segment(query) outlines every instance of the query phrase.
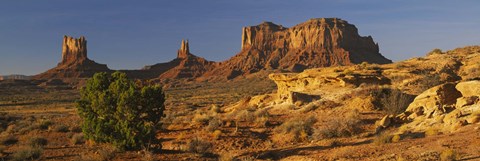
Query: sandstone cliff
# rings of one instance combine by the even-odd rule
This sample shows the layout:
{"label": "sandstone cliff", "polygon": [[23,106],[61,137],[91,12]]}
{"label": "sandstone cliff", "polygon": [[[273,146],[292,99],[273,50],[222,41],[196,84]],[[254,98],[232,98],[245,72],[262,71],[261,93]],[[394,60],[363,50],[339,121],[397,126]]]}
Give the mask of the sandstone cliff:
{"label": "sandstone cliff", "polygon": [[34,79],[38,79],[47,80],[52,79],[73,80],[79,78],[87,78],[92,76],[97,72],[107,72],[111,70],[105,65],[97,63],[87,58],[87,42],[84,36],[77,39],[69,36],[64,36],[62,48],[62,59],[60,63],[56,67],[49,70],[43,73],[34,76]]}
{"label": "sandstone cliff", "polygon": [[319,19],[312,19],[308,21],[297,25],[291,28],[287,28],[270,22],[265,22],[256,26],[244,27],[242,31],[242,48],[240,52],[211,71],[207,72],[204,76],[217,76],[221,75],[229,79],[242,75],[248,74],[267,69],[280,69],[298,72],[308,68],[358,64],[356,63],[367,62],[380,64],[391,63],[391,61],[380,54],[378,45],[374,43],[372,37],[363,37],[359,35],[356,27],[343,20],[336,18],[321,18]]}

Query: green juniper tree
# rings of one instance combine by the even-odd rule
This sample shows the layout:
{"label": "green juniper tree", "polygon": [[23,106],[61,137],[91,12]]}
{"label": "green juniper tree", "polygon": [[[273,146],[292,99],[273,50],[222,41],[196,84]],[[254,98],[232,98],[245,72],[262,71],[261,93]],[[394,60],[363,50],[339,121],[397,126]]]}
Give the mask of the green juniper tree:
{"label": "green juniper tree", "polygon": [[144,148],[153,145],[161,146],[155,136],[161,117],[163,117],[165,97],[161,87],[159,85],[142,87],[127,79],[126,73],[116,72],[111,75],[104,73],[96,73],[92,78],[87,81],[86,85],[80,92],[81,98],[77,103],[78,112],[82,120],[82,130],[86,138],[98,142],[104,142],[111,143],[120,148],[127,149],[135,149]]}

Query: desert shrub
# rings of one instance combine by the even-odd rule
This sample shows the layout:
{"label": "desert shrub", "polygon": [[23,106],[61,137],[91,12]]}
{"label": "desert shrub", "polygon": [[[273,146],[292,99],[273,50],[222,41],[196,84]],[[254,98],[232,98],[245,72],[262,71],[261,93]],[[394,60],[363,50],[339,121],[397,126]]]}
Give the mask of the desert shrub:
{"label": "desert shrub", "polygon": [[422,92],[435,86],[439,85],[443,83],[439,73],[431,73],[427,70],[419,72],[421,73],[418,74],[424,77],[418,80],[419,87],[418,89]]}
{"label": "desert shrub", "polygon": [[263,117],[257,117],[255,121],[255,126],[258,127],[266,127],[268,124],[269,118],[265,116]]}
{"label": "desert shrub", "polygon": [[[303,117],[305,116],[298,116],[300,117],[295,117],[290,119],[286,121],[281,125],[277,127],[274,129],[275,135],[279,135],[276,137],[282,138],[282,137],[286,140],[282,140],[287,142],[296,141],[296,142],[309,140],[308,139],[313,133],[313,129],[312,127],[314,123],[316,123],[317,119],[313,116]],[[288,137],[283,137],[286,136]]]}
{"label": "desert shrub", "polygon": [[86,139],[91,139],[97,142],[106,142],[111,143],[120,148],[133,149],[137,149],[143,146],[152,145],[160,146],[155,136],[159,123],[164,111],[164,94],[161,87],[157,85],[153,86],[136,86],[133,81],[128,80],[125,73],[116,72],[111,75],[104,73],[98,73],[88,80],[85,87],[80,92],[81,98],[77,103],[78,113],[83,120],[82,125],[82,129]]}
{"label": "desert shrub", "polygon": [[235,161],[238,160],[234,157],[236,156],[231,153],[227,153],[229,152],[221,154],[220,153],[220,157],[219,155],[218,161]]}
{"label": "desert shrub", "polygon": [[401,113],[405,111],[410,103],[414,100],[414,96],[407,94],[404,93],[399,90],[395,89],[391,90],[389,90],[381,94],[380,101],[382,110],[384,110],[387,114],[396,115]]}
{"label": "desert shrub", "polygon": [[58,132],[60,132],[65,133],[69,131],[69,127],[65,125],[58,125],[57,127],[56,125],[53,131]]}
{"label": "desert shrub", "polygon": [[71,139],[71,143],[74,145],[83,144],[85,142],[84,137],[84,135],[82,134],[74,134]]}
{"label": "desert shrub", "polygon": [[427,56],[435,54],[443,54],[443,51],[440,49],[436,48],[434,49],[428,53],[427,52]]}
{"label": "desert shrub", "polygon": [[17,143],[18,141],[18,140],[15,136],[11,135],[6,135],[8,136],[2,136],[0,139],[1,146],[2,145],[12,145]]}
{"label": "desert shrub", "polygon": [[40,121],[38,125],[39,129],[43,130],[47,130],[49,127],[50,126],[53,124],[50,120],[44,120]]}
{"label": "desert shrub", "polygon": [[345,137],[354,135],[360,133],[362,129],[360,128],[361,124],[360,116],[358,111],[354,110],[346,114],[346,116],[342,117],[334,117],[323,124],[324,126],[320,128],[315,129],[315,138],[320,139],[339,137]]}
{"label": "desert shrub", "polygon": [[98,150],[97,152],[99,156],[99,158],[97,159],[104,161],[111,160],[115,157],[115,153],[119,152],[120,150],[116,148],[118,147],[116,147],[111,145],[105,145],[105,146]]}
{"label": "desert shrub", "polygon": [[144,149],[145,150],[142,150],[143,155],[142,157],[142,161],[155,161],[155,157],[153,152],[149,151]]}
{"label": "desert shrub", "polygon": [[199,138],[194,138],[190,140],[189,140],[187,144],[187,151],[190,152],[203,155],[207,155],[207,154],[211,153],[212,144],[210,142],[203,140]]}
{"label": "desert shrub", "polygon": [[358,65],[362,68],[360,69],[368,69],[366,68],[370,65],[369,64],[368,62],[363,62],[360,64]]}
{"label": "desert shrub", "polygon": [[239,121],[250,123],[254,121],[256,117],[255,118],[254,112],[247,110],[243,110],[237,113],[237,115],[236,120]]}
{"label": "desert shrub", "polygon": [[448,149],[441,152],[440,157],[441,161],[452,161],[459,160],[460,158],[460,157],[456,151],[451,149]]}
{"label": "desert shrub", "polygon": [[376,145],[381,145],[389,143],[392,143],[392,140],[394,136],[387,133],[382,133],[378,135],[374,138],[373,143]]}
{"label": "desert shrub", "polygon": [[46,139],[42,137],[33,137],[29,139],[28,144],[29,145],[32,147],[42,147],[46,146],[48,142],[47,139]]}
{"label": "desert shrub", "polygon": [[40,147],[25,147],[17,151],[13,154],[12,160],[19,161],[31,160],[35,160],[40,158],[43,152],[43,149]]}
{"label": "desert shrub", "polygon": [[222,125],[223,127],[223,121],[218,118],[214,118],[210,120],[206,129],[207,131],[212,132],[219,129]]}
{"label": "desert shrub", "polygon": [[216,105],[212,105],[210,109],[210,111],[216,113],[220,113],[221,112],[221,108],[220,107]]}
{"label": "desert shrub", "polygon": [[213,117],[205,113],[196,113],[193,118],[193,123],[200,126],[207,125],[208,125],[210,121]]}
{"label": "desert shrub", "polygon": [[264,108],[262,109],[260,109],[254,112],[255,120],[255,126],[258,127],[266,127],[268,124],[268,122],[270,115],[268,111],[268,109]]}

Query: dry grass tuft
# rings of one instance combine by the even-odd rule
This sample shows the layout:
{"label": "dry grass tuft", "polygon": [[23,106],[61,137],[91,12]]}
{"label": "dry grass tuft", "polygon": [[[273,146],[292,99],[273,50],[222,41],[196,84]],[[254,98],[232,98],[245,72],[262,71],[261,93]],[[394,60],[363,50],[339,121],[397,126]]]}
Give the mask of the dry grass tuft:
{"label": "dry grass tuft", "polygon": [[459,160],[460,158],[459,154],[454,150],[452,149],[448,149],[441,152],[440,157],[441,161],[452,161]]}
{"label": "dry grass tuft", "polygon": [[275,133],[273,139],[277,142],[284,142],[282,143],[291,142],[296,142],[307,141],[309,138],[313,133],[313,127],[312,129],[313,124],[317,122],[317,119],[313,116],[303,117],[305,116],[298,116],[300,117],[295,117],[290,119],[286,121],[281,125],[275,128],[274,131]]}
{"label": "dry grass tuft", "polygon": [[202,155],[203,156],[204,156],[211,153],[212,145],[213,144],[209,142],[201,139],[199,138],[194,138],[190,140],[189,140],[187,144],[186,151]]}
{"label": "dry grass tuft", "polygon": [[12,160],[19,161],[32,160],[36,160],[40,158],[43,152],[43,149],[39,147],[25,147],[17,151],[13,154]]}
{"label": "dry grass tuft", "polygon": [[29,145],[32,147],[43,147],[47,145],[48,144],[48,140],[42,137],[33,137],[29,139],[28,144]]}
{"label": "dry grass tuft", "polygon": [[317,140],[330,138],[341,137],[345,137],[352,136],[361,132],[362,129],[360,127],[361,123],[360,116],[359,112],[356,110],[349,112],[345,117],[335,117],[329,120],[325,123],[323,127],[316,129],[314,135]]}
{"label": "dry grass tuft", "polygon": [[383,133],[375,137],[375,139],[373,141],[374,144],[377,145],[381,145],[389,143],[392,143],[393,137],[395,137],[387,133]]}

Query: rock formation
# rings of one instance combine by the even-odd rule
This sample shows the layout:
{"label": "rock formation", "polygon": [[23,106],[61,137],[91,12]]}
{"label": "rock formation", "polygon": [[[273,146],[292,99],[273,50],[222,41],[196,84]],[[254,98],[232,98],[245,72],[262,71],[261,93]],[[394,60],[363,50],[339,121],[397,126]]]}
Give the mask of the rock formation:
{"label": "rock formation", "polygon": [[[211,79],[232,79],[240,75],[245,75],[265,70],[287,70],[295,72],[300,72],[308,68],[348,65],[364,62],[383,64],[392,62],[380,55],[378,46],[370,36],[366,37],[359,36],[356,27],[343,20],[335,18],[323,18],[319,19],[313,19],[290,28],[285,27],[268,22],[255,26],[246,27],[242,28],[242,48],[240,52],[229,60],[218,63],[206,60],[190,53],[188,40],[182,40],[180,48],[177,53],[177,58],[169,62],[147,66],[140,70],[120,70],[128,74],[130,78],[145,79],[157,78],[161,79],[172,78],[198,78],[198,80]],[[36,79],[47,79],[84,78],[92,76],[95,72],[110,71],[106,65],[97,63],[87,58],[87,41],[83,36],[78,39],[66,36],[63,41],[61,62],[54,68],[44,73],[35,76]]]}
{"label": "rock formation", "polygon": [[336,18],[322,18],[318,19],[312,19],[308,21],[297,25],[291,28],[287,28],[270,22],[265,22],[256,26],[244,27],[242,30],[242,49],[237,55],[226,61],[213,70],[206,73],[206,76],[212,76],[225,75],[228,80],[237,76],[256,72],[261,70],[270,69],[280,69],[298,72],[308,68],[333,66],[357,64],[363,62],[375,63],[379,64],[392,63],[380,54],[378,44],[375,44],[371,36],[361,37],[358,33],[357,28],[346,21]]}
{"label": "rock formation", "polygon": [[405,112],[396,117],[406,123],[404,129],[398,133],[403,133],[407,130],[416,132],[419,131],[424,131],[428,129],[435,129],[441,132],[450,132],[455,130],[464,125],[480,122],[480,106],[479,102],[480,92],[476,89],[480,89],[480,81],[464,81],[466,82],[454,83],[446,83],[429,89],[418,96],[415,99],[408,107]]}
{"label": "rock formation", "polygon": [[194,55],[190,53],[188,40],[182,40],[180,48],[177,53],[177,58],[169,62],[165,63],[161,63],[150,66],[146,66],[140,71],[132,71],[132,74],[139,73],[137,72],[150,73],[147,75],[157,77],[161,79],[172,78],[172,79],[179,78],[193,78],[198,77],[202,75],[207,71],[214,67],[216,63]]}
{"label": "rock formation", "polygon": [[59,66],[64,65],[62,66],[67,66],[78,63],[82,62],[88,59],[87,56],[87,42],[84,36],[82,36],[78,39],[76,39],[72,37],[64,36],[62,47],[62,59],[60,63],[59,62]]}
{"label": "rock formation", "polygon": [[190,53],[188,40],[186,41],[182,40],[182,44],[180,49],[179,50],[177,55],[177,59],[176,59],[179,63],[177,66],[167,71],[159,76],[159,78],[194,78],[198,77],[202,75],[207,71],[213,68],[216,64],[215,62],[206,60],[206,59],[196,56]]}
{"label": "rock formation", "polygon": [[[303,96],[304,98],[315,97],[320,97],[310,94],[311,92],[323,87],[329,86],[332,87],[345,87],[347,86],[356,87],[362,84],[375,85],[381,85],[390,84],[390,80],[381,74],[380,69],[365,69],[352,66],[348,67],[328,68],[322,68],[310,69],[298,74],[291,73],[291,74],[286,73],[280,74],[270,74],[269,78],[274,81],[277,85],[278,90],[277,91],[278,101],[291,103],[295,103],[299,99],[298,96]],[[310,102],[309,100],[304,102]],[[307,97],[306,95],[311,95]]]}
{"label": "rock formation", "polygon": [[56,67],[49,70],[43,73],[34,76],[34,79],[48,80],[51,79],[60,79],[66,81],[74,81],[79,78],[87,78],[98,72],[109,72],[110,70],[106,65],[97,63],[87,58],[87,41],[83,36],[78,39],[68,36],[64,36],[62,48],[62,59],[60,63]]}

